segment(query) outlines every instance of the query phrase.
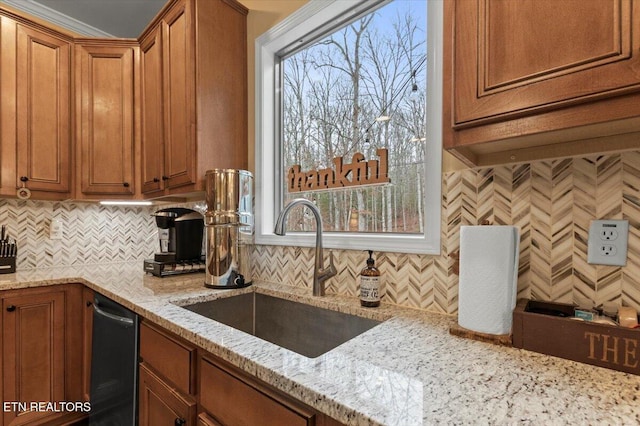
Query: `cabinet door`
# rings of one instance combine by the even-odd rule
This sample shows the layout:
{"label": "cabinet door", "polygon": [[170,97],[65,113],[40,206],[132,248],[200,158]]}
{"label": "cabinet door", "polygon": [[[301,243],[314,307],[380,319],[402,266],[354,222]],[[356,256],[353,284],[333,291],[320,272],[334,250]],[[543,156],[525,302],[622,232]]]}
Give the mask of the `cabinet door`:
{"label": "cabinet door", "polygon": [[167,14],[163,20],[164,99],[165,129],[165,173],[167,180],[165,184],[168,189],[196,183],[195,117],[195,58],[193,52],[195,44],[195,30],[193,25],[191,2],[179,1]]}
{"label": "cabinet door", "polygon": [[164,148],[163,97],[163,75],[162,71],[163,55],[161,40],[162,30],[159,26],[141,41],[141,70],[142,76],[141,80],[142,92],[141,105],[142,115],[142,192],[146,194],[164,190]]}
{"label": "cabinet door", "polygon": [[596,1],[570,0],[523,0],[517,1],[465,0],[452,3],[453,12],[453,126],[462,128],[512,117],[535,114],[583,103],[640,91],[640,82],[637,71],[640,66],[640,7],[631,0],[608,0]]}
{"label": "cabinet door", "polygon": [[16,89],[17,95],[17,187],[21,186],[23,180],[27,180],[26,185],[30,190],[65,193],[70,192],[70,144],[71,140],[70,111],[70,43],[64,40],[19,23],[16,27],[17,49],[17,85]]}
{"label": "cabinet door", "polygon": [[[2,363],[3,372],[2,376],[3,400],[17,402],[46,402],[65,401],[65,292],[61,290],[36,293],[29,291],[2,299],[2,330],[3,334]],[[55,414],[50,411],[30,411],[4,411],[3,416],[5,425],[24,424]]]}
{"label": "cabinet door", "polygon": [[134,47],[102,46],[77,46],[77,68],[79,73],[80,119],[80,132],[79,136],[80,152],[80,167],[81,193],[86,194],[101,194],[134,195],[134,163],[135,159],[134,138]]}
{"label": "cabinet door", "polygon": [[195,426],[196,422],[196,403],[193,399],[184,396],[165,383],[156,375],[143,364],[141,364],[139,374],[139,426],[173,426],[178,425],[191,426]]}

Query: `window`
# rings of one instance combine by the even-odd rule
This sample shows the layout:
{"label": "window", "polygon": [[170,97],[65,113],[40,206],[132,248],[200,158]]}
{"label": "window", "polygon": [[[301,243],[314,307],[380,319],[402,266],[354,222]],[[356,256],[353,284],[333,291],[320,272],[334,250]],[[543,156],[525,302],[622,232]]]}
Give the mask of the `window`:
{"label": "window", "polygon": [[323,218],[325,247],[438,254],[440,241],[441,169],[441,58],[442,6],[439,2],[405,1],[344,1],[322,2],[313,0],[282,23],[256,40],[256,242],[260,244],[314,245],[314,222],[303,208],[290,212],[286,237],[273,235],[275,219],[282,206],[294,198],[309,198],[319,207]]}

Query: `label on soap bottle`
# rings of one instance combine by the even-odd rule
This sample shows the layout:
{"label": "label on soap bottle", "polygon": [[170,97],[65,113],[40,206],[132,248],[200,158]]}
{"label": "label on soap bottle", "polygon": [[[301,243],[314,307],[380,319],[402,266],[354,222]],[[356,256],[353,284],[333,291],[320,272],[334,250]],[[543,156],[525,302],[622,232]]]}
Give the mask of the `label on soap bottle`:
{"label": "label on soap bottle", "polygon": [[380,302],[379,285],[380,276],[360,276],[360,300],[367,302]]}

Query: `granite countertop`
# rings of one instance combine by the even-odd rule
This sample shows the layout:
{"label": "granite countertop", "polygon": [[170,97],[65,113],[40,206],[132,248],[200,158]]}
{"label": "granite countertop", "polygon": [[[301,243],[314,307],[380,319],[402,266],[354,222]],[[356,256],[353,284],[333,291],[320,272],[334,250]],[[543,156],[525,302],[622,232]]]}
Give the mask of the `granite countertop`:
{"label": "granite countertop", "polygon": [[[80,282],[128,307],[141,315],[313,407],[347,424],[362,425],[479,424],[640,424],[640,377],[526,351],[474,341],[450,335],[447,329],[456,322],[454,317],[387,305],[372,309],[360,308],[358,299],[338,296],[312,297],[310,291],[258,283],[243,290],[214,290],[203,288],[203,274],[185,275],[160,279],[144,274],[140,262],[39,269],[0,276],[0,290],[76,282]],[[250,291],[262,292],[387,321],[313,360],[208,319],[177,306]]]}

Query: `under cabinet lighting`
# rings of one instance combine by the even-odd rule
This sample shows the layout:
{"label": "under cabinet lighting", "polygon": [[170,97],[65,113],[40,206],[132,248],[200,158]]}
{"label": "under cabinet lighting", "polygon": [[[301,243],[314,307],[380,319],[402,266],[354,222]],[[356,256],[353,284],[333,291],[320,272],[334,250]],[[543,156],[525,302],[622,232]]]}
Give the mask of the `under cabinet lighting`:
{"label": "under cabinet lighting", "polygon": [[152,205],[152,201],[136,201],[116,200],[104,200],[99,202],[101,205],[122,206],[148,206]]}

